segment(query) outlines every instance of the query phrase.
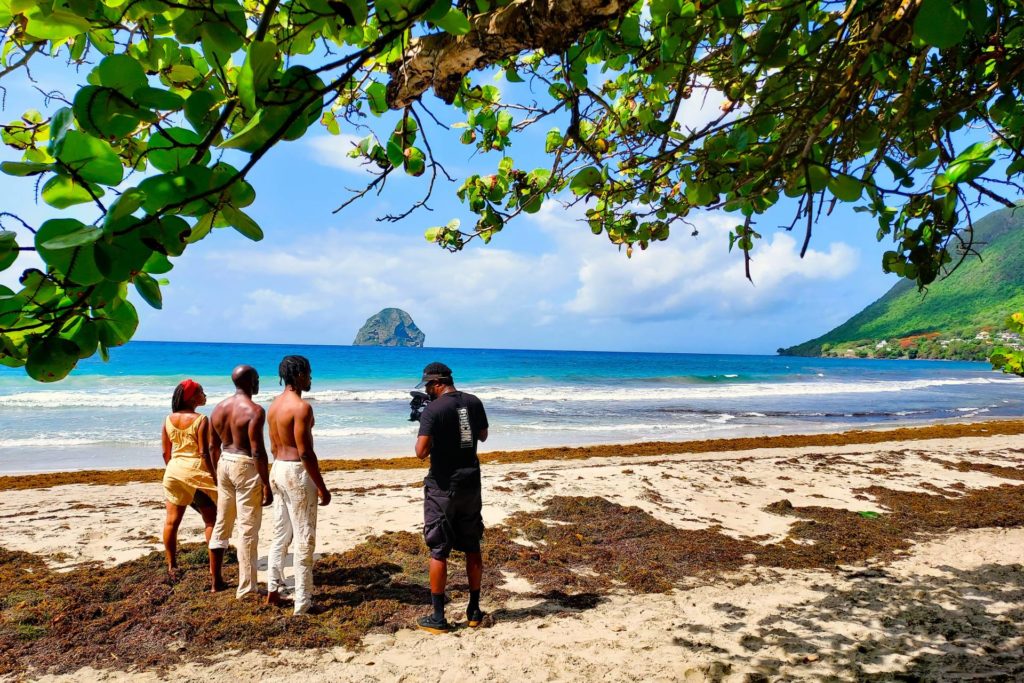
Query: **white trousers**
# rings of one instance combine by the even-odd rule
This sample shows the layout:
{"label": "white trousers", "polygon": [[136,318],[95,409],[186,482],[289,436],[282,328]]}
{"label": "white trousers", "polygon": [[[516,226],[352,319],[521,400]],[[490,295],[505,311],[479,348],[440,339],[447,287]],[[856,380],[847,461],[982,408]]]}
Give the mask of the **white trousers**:
{"label": "white trousers", "polygon": [[239,579],[236,596],[240,598],[249,593],[257,591],[257,578],[258,540],[262,517],[262,486],[253,457],[225,452],[218,461],[217,474],[218,491],[217,518],[209,545],[210,549],[227,549],[236,520],[239,526],[239,533],[236,541],[239,569]]}
{"label": "white trousers", "polygon": [[316,488],[301,462],[274,461],[270,473],[271,487],[274,497],[274,521],[273,538],[269,558],[268,591],[273,592],[284,589],[284,563],[288,548],[294,538],[293,569],[295,577],[294,614],[303,614],[310,608],[313,588],[313,559],[315,544],[318,498]]}

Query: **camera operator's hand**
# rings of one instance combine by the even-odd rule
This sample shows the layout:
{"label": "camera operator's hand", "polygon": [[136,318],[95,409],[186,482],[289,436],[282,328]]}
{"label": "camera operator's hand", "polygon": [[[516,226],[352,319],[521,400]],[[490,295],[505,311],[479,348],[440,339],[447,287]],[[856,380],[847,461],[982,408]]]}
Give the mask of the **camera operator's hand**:
{"label": "camera operator's hand", "polygon": [[331,502],[332,496],[329,489],[325,488],[318,490],[319,504],[321,506],[327,506]]}

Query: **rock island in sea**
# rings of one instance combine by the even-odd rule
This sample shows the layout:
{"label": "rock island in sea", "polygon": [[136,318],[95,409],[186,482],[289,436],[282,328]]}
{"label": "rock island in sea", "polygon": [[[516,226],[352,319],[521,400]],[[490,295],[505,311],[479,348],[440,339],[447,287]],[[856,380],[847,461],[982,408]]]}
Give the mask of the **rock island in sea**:
{"label": "rock island in sea", "polygon": [[398,308],[385,308],[378,313],[370,317],[359,330],[353,342],[354,346],[381,346],[424,347],[425,335],[416,325],[408,313]]}

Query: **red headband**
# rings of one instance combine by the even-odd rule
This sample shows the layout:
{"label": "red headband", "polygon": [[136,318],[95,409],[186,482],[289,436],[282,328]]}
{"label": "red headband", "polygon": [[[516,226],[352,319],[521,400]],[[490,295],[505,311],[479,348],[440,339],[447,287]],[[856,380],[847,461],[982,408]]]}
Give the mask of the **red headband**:
{"label": "red headband", "polygon": [[198,383],[191,379],[187,379],[179,383],[183,391],[183,400],[191,404],[196,395],[201,391],[201,387]]}

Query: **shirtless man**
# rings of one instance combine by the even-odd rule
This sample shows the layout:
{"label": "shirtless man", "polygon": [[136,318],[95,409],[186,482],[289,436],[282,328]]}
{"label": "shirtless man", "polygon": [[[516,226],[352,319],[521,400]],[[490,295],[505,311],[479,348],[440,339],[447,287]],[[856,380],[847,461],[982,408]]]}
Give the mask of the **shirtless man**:
{"label": "shirtless man", "polygon": [[258,537],[262,519],[262,506],[269,506],[273,500],[268,472],[268,461],[263,435],[265,410],[251,399],[259,390],[259,375],[253,367],[241,364],[232,372],[232,380],[236,388],[236,393],[218,404],[212,413],[211,454],[216,465],[218,489],[217,520],[209,543],[212,565],[212,593],[227,587],[222,578],[223,557],[236,520],[240,527],[240,538],[237,544],[239,569],[239,578],[236,597],[241,598],[250,593],[258,595],[257,580]]}
{"label": "shirtless man", "polygon": [[269,557],[268,604],[281,604],[280,594],[284,586],[284,560],[289,546],[294,536],[293,570],[295,575],[294,614],[304,614],[310,609],[313,584],[313,570],[318,498],[321,506],[329,505],[332,496],[323,481],[313,448],[312,431],[314,420],[312,407],[300,396],[312,386],[309,360],[301,356],[287,356],[280,362],[279,375],[286,388],[273,402],[268,413],[269,430],[274,461],[270,476],[274,498],[274,535]]}

